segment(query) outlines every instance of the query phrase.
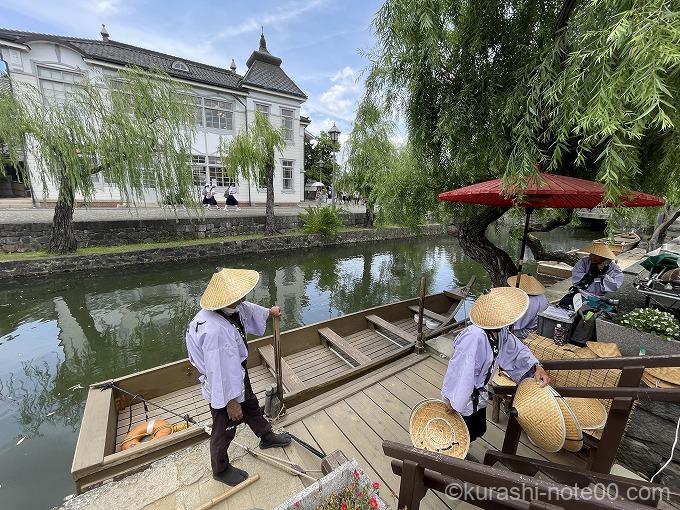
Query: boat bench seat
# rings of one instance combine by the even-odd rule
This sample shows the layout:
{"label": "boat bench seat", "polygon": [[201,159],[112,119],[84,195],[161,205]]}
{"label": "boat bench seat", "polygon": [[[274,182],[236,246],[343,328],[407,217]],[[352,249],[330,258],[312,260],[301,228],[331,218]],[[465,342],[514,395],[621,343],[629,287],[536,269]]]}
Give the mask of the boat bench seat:
{"label": "boat bench seat", "polygon": [[319,335],[331,346],[340,351],[356,363],[356,366],[361,365],[365,365],[371,363],[371,358],[366,355],[349,342],[344,339],[328,327],[318,329]]}
{"label": "boat bench seat", "polygon": [[[436,321],[442,323],[446,322],[448,318],[442,315],[432,311],[425,308],[423,311],[423,316]],[[419,311],[419,306],[412,305],[414,306],[409,306],[409,310],[417,315]]]}
{"label": "boat bench seat", "polygon": [[[285,360],[282,357],[281,362],[281,375],[283,384],[289,393],[297,392],[306,388],[306,385]],[[272,371],[275,370],[275,362],[274,347],[271,345],[267,345],[257,348],[264,361]]]}
{"label": "boat bench seat", "polygon": [[415,344],[416,338],[414,335],[391,323],[375,315],[367,315],[366,319],[372,327],[381,329],[389,333],[410,344]]}

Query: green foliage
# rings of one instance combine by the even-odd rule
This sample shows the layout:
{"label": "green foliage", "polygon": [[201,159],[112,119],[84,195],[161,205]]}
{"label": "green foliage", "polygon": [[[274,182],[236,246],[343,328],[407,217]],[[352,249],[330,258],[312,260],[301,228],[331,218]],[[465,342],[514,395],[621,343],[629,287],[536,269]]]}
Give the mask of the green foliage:
{"label": "green foliage", "polygon": [[[379,482],[374,482],[370,484],[363,481],[360,477],[363,473],[356,470],[353,471],[354,481],[339,491],[322,500],[320,498],[316,507],[317,510],[370,510],[378,508],[378,503],[376,498],[379,497],[378,490],[380,486]],[[300,507],[299,502],[295,502],[288,510],[295,510]]]}
{"label": "green foliage", "polygon": [[341,216],[340,211],[336,206],[330,207],[312,207],[308,208],[303,217],[304,229],[305,233],[319,233],[325,235],[335,235],[343,225],[343,221]]}
{"label": "green foliage", "polygon": [[334,166],[334,151],[339,150],[338,143],[334,144],[331,140],[327,132],[321,131],[316,140],[309,140],[305,139],[304,151],[305,165],[305,173],[307,178],[319,181],[327,185],[332,183],[332,179]]}
{"label": "green foliage", "polygon": [[285,149],[285,142],[281,129],[275,129],[263,114],[257,110],[255,117],[255,123],[248,129],[242,131],[229,141],[221,139],[218,149],[224,167],[234,174],[240,174],[255,181],[260,183],[262,169],[270,169],[273,173],[275,151]]}
{"label": "green foliage", "polygon": [[614,322],[619,324],[639,331],[653,334],[669,340],[680,340],[680,323],[671,313],[649,308],[641,309],[639,308],[625,314],[619,315],[614,318]]}
{"label": "green foliage", "polygon": [[79,193],[87,200],[94,195],[93,175],[103,172],[108,182],[118,186],[124,201],[134,204],[143,199],[145,188],[152,187],[161,200],[170,196],[189,204],[194,203],[196,199],[190,167],[191,143],[194,126],[194,114],[183,87],[160,72],[126,68],[113,75],[100,75],[91,80],[85,79],[63,101],[57,102],[43,98],[38,90],[28,85],[16,87],[14,95],[0,93],[0,138],[9,147],[4,162],[17,166],[25,148],[33,156],[45,190],[48,181],[55,183],[60,189],[60,199],[72,206],[73,196],[64,196],[61,190],[68,189],[70,194]]}
{"label": "green foliage", "polygon": [[587,0],[576,3],[565,29],[556,33],[556,21],[564,0],[488,2],[465,2],[461,0],[423,0],[415,10],[410,0],[387,0],[374,18],[378,44],[367,80],[367,99],[387,111],[402,114],[408,126],[411,151],[421,170],[410,174],[407,179],[423,193],[419,201],[407,203],[417,214],[422,202],[435,206],[437,193],[503,175],[507,184],[522,184],[540,161],[548,171],[602,181],[610,199],[614,201],[629,187],[661,194],[676,202],[680,188],[680,134],[677,129],[680,82],[680,21],[678,0]]}

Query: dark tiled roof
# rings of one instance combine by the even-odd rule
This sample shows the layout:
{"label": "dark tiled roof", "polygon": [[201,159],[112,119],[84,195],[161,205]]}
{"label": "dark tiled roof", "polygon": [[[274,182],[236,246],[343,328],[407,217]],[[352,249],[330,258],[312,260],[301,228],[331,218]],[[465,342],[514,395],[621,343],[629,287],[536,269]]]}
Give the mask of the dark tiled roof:
{"label": "dark tiled roof", "polygon": [[302,91],[286,74],[279,66],[260,60],[255,60],[250,67],[243,79],[242,84],[262,88],[268,90],[285,93],[291,95],[306,99],[307,97]]}
{"label": "dark tiled roof", "polygon": [[[54,41],[70,47],[89,58],[121,65],[132,65],[147,68],[157,68],[174,77],[241,91],[243,84],[292,95],[306,99],[306,95],[302,92],[280,67],[281,59],[268,54],[265,44],[262,52],[262,37],[260,51],[254,51],[249,60],[249,69],[244,78],[229,70],[219,68],[110,40],[103,41],[20,31],[8,29],[0,29],[0,39],[18,43],[26,43],[38,40]],[[172,69],[172,63],[179,60],[188,66],[189,72]]]}

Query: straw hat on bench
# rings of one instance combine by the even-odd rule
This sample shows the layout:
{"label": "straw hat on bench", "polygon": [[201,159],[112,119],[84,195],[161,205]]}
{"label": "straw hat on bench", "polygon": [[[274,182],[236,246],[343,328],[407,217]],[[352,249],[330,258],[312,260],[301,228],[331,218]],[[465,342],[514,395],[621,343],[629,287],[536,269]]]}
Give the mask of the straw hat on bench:
{"label": "straw hat on bench", "polygon": [[411,413],[410,422],[410,434],[412,443],[415,447],[461,459],[465,458],[469,450],[470,438],[468,429],[461,415],[457,411],[449,415],[445,401],[436,399],[426,399],[417,404]]}
{"label": "straw hat on bench", "polygon": [[621,353],[617,344],[613,343],[594,342],[588,341],[590,342],[586,342],[587,347],[594,352],[596,356],[600,358],[621,357]]}
{"label": "straw hat on bench", "polygon": [[533,378],[527,378],[519,383],[512,404],[516,414],[518,422],[529,438],[536,446],[548,452],[556,452],[563,448],[566,439],[567,431],[564,415],[553,390],[550,386],[541,387]]}

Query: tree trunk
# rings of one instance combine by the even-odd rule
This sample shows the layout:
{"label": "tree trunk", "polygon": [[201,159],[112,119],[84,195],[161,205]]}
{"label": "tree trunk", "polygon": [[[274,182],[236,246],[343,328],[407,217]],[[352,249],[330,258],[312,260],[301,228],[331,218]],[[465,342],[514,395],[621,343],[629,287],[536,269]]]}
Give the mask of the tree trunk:
{"label": "tree trunk", "polygon": [[515,264],[507,253],[496,246],[486,238],[485,231],[489,225],[504,215],[508,208],[489,207],[479,214],[459,224],[450,226],[449,233],[457,237],[460,245],[465,255],[480,263],[489,275],[494,287],[507,285],[507,278],[517,273],[517,269]]}
{"label": "tree trunk", "polygon": [[648,250],[653,250],[657,248],[660,243],[660,241],[664,239],[666,231],[680,216],[680,206],[670,206],[664,209],[664,219],[655,229],[648,242]]}
{"label": "tree trunk", "polygon": [[535,260],[540,261],[553,261],[564,262],[570,265],[574,266],[579,259],[578,254],[559,251],[549,251],[544,249],[540,240],[536,237],[530,234],[528,235],[527,241],[527,245],[531,250]]}
{"label": "tree trunk", "polygon": [[48,248],[48,252],[62,254],[74,252],[77,248],[77,244],[73,230],[73,216],[75,196],[73,187],[71,183],[66,177],[62,177],[59,188],[58,198],[54,213],[50,238]]}
{"label": "tree trunk", "polygon": [[366,207],[364,219],[364,227],[370,228],[373,227],[374,223],[374,206],[371,202],[370,206],[367,202]]}
{"label": "tree trunk", "polygon": [[265,229],[265,235],[271,235],[275,233],[274,197],[274,177],[275,167],[272,159],[267,166],[266,172],[267,178],[266,212]]}

